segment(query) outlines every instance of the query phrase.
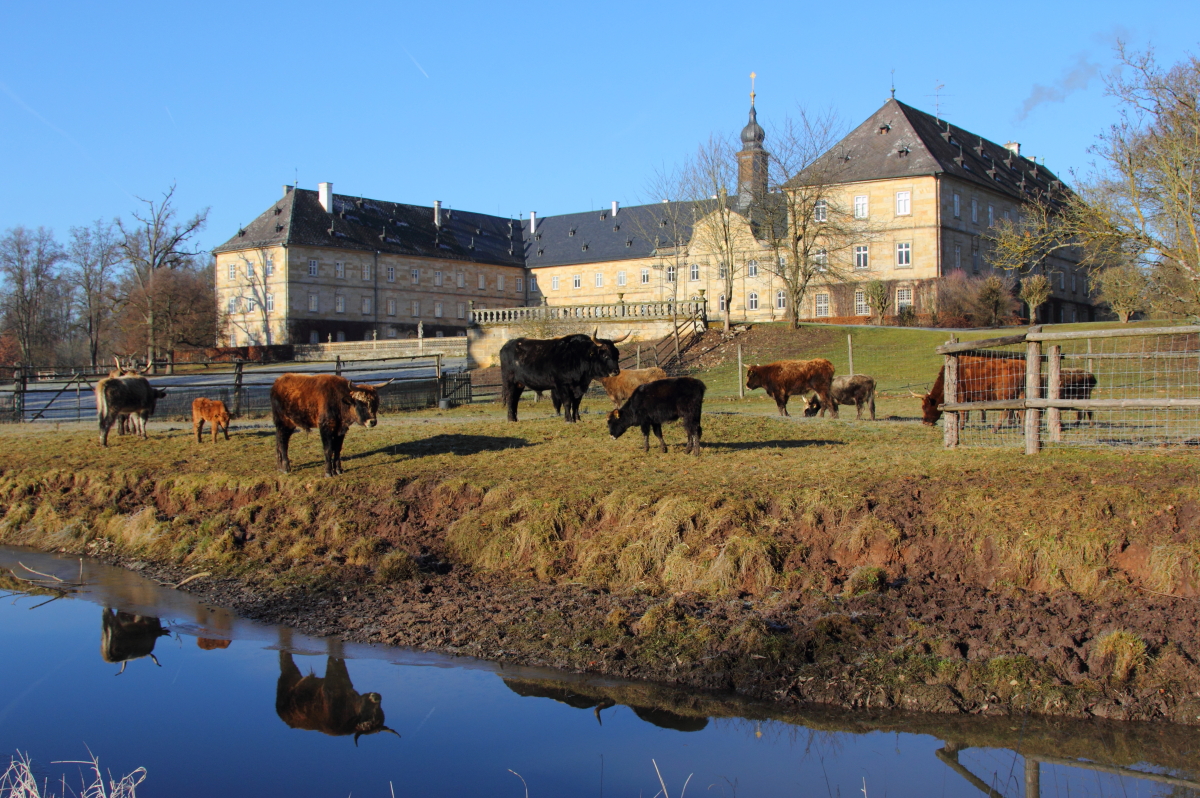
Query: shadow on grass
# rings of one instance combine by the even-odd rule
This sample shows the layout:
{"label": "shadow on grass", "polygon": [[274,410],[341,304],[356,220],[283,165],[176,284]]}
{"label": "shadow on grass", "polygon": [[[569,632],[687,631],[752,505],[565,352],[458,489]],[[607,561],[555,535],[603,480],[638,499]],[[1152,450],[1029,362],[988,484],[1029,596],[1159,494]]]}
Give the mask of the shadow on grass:
{"label": "shadow on grass", "polygon": [[529,446],[529,442],[523,438],[464,434],[440,434],[432,437],[398,444],[392,444],[370,451],[344,457],[343,460],[371,457],[378,454],[418,457],[446,454],[470,455],[483,452],[522,448]]}
{"label": "shadow on grass", "polygon": [[703,441],[702,446],[706,449],[744,450],[776,448],[785,449],[818,446],[845,445],[845,441],[820,439],[808,440],[801,440],[789,439],[787,440],[753,441],[725,442],[715,442]]}

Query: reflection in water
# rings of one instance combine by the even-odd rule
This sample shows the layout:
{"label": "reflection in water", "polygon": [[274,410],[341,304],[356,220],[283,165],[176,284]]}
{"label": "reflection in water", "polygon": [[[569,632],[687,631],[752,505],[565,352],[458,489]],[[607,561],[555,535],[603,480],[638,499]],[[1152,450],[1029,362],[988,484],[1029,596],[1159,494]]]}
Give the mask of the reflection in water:
{"label": "reflection in water", "polygon": [[360,694],[354,690],[344,659],[328,656],[325,677],[316,677],[313,673],[303,677],[290,652],[280,651],[280,676],[277,684],[276,709],[280,718],[290,727],[318,731],[331,736],[354,735],[355,746],[360,736],[384,732],[400,735],[385,725],[380,693]]}
{"label": "reflection in water", "polygon": [[[615,706],[619,703],[610,698],[585,695],[572,689],[569,685],[559,685],[546,681],[535,681],[512,679],[503,679],[504,684],[516,694],[527,697],[538,697],[549,698],[577,709],[593,708],[596,719],[601,720],[600,711]],[[683,732],[695,732],[704,729],[708,724],[708,718],[684,716],[660,707],[640,706],[629,704],[634,713],[641,719],[658,727]]]}
{"label": "reflection in water", "polygon": [[211,650],[224,649],[229,647],[232,641],[225,639],[215,639],[203,637],[197,637],[197,646],[203,650]]}
{"label": "reflection in water", "polygon": [[160,665],[152,652],[159,637],[170,633],[163,627],[158,617],[143,616],[107,608],[103,610],[102,625],[101,653],[105,662],[122,664],[117,676],[124,672],[128,661],[148,656],[156,665]]}

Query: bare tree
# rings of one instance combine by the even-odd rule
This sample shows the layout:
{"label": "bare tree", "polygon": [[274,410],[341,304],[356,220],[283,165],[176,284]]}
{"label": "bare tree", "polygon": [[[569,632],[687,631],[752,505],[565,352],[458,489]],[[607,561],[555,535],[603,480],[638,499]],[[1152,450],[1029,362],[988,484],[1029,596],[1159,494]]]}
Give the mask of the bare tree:
{"label": "bare tree", "polygon": [[1043,274],[1038,273],[1026,276],[1022,281],[1019,295],[1021,300],[1025,302],[1029,309],[1029,319],[1031,324],[1036,323],[1038,309],[1048,300],[1052,292],[1049,279]]}
{"label": "bare tree", "polygon": [[269,345],[273,343],[270,325],[270,316],[273,297],[269,284],[274,276],[274,265],[271,248],[260,247],[238,253],[239,264],[235,266],[240,272],[238,280],[245,279],[244,296],[237,298],[241,303],[236,312],[227,314],[227,323],[245,333],[250,341]]}
{"label": "bare tree", "polygon": [[731,197],[737,197],[737,166],[733,148],[725,138],[713,136],[700,146],[684,173],[694,219],[689,257],[694,260],[698,251],[715,260],[725,299],[724,331],[728,333],[731,329],[733,294],[736,278],[744,269],[749,255],[759,247],[748,217],[740,214],[732,208]]}
{"label": "bare tree", "polygon": [[52,351],[59,320],[53,306],[56,299],[61,297],[59,266],[64,257],[63,250],[50,230],[43,227],[33,230],[19,226],[11,229],[0,239],[0,272],[5,284],[0,300],[0,309],[4,316],[4,324],[16,339],[22,364],[28,367],[33,365],[37,357]]}
{"label": "bare tree", "polygon": [[813,113],[801,107],[796,118],[788,117],[772,131],[768,191],[757,203],[756,213],[760,235],[769,244],[774,256],[767,269],[784,283],[788,304],[788,318],[793,329],[798,328],[801,310],[809,289],[814,283],[848,282],[853,279],[849,259],[846,255],[854,244],[867,242],[873,235],[868,219],[855,219],[852,208],[846,206],[845,193],[835,179],[836,168],[843,162],[835,155],[834,147],[844,136],[846,126],[832,109]]}
{"label": "bare tree", "polygon": [[204,209],[182,223],[176,222],[173,200],[176,187],[173,183],[164,194],[161,201],[140,200],[146,207],[142,212],[132,211],[130,221],[116,220],[122,237],[119,243],[124,258],[129,265],[134,282],[145,301],[143,307],[148,362],[153,362],[158,350],[156,319],[156,276],[162,269],[173,270],[186,263],[200,252],[188,249],[189,240],[205,225],[208,210]]}
{"label": "bare tree", "polygon": [[1100,160],[1074,193],[1063,190],[1043,196],[1026,210],[1020,223],[997,227],[993,261],[1002,268],[1019,269],[1043,262],[1051,255],[1077,246],[1082,248],[1082,263],[1093,271],[1129,263],[1144,269],[1150,281],[1152,304],[1159,310],[1180,315],[1200,316],[1200,59],[1190,56],[1168,69],[1161,68],[1151,51],[1137,53],[1120,44],[1117,51],[1123,69],[1107,82],[1108,93],[1121,105],[1119,120],[1100,136],[1093,150]]}
{"label": "bare tree", "polygon": [[149,296],[131,269],[120,288],[123,299],[115,324],[114,344],[119,352],[132,352],[148,349],[149,327],[143,323],[151,306],[156,310],[156,339],[159,347],[166,350],[181,346],[203,347],[211,346],[217,335],[218,325],[223,319],[218,311],[211,263],[204,265],[196,259],[188,259],[158,275],[152,284],[154,295]]}
{"label": "bare tree", "polygon": [[864,288],[864,297],[877,319],[877,323],[882,325],[887,311],[890,305],[890,289],[886,281],[876,279],[868,281]]}
{"label": "bare tree", "polygon": [[78,308],[77,319],[86,336],[89,362],[93,368],[98,367],[100,346],[109,331],[115,310],[115,290],[117,273],[121,263],[121,254],[112,224],[98,220],[90,227],[71,227],[66,256],[70,265],[65,277],[77,290],[75,298]]}
{"label": "bare tree", "polygon": [[1109,306],[1122,323],[1128,323],[1133,314],[1146,309],[1150,282],[1142,268],[1136,264],[1129,263],[1109,267],[1093,273],[1092,282],[1099,291],[1099,298]]}

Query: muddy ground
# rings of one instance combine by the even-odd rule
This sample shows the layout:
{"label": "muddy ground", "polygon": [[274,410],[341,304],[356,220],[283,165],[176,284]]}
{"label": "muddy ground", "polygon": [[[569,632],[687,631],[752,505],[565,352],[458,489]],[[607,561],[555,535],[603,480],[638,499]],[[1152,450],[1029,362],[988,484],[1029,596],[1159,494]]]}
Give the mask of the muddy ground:
{"label": "muddy ground", "polygon": [[[811,703],[833,707],[999,715],[1030,713],[1121,720],[1164,720],[1200,726],[1200,670],[1193,659],[1200,611],[1195,600],[1149,595],[1091,603],[1066,592],[1051,596],[1029,591],[994,591],[943,580],[891,585],[854,597],[782,594],[769,601],[705,599],[694,595],[663,597],[615,594],[573,585],[553,585],[472,574],[429,557],[413,579],[384,587],[347,581],[291,590],[265,590],[244,579],[199,578],[182,589],[251,619],[290,626],[305,633],[520,664],[646,680],[795,706]],[[1095,643],[1108,630],[1137,628],[1154,653],[1154,667],[1128,680],[1114,680]],[[185,569],[101,555],[105,559],[168,583],[185,578]]]}

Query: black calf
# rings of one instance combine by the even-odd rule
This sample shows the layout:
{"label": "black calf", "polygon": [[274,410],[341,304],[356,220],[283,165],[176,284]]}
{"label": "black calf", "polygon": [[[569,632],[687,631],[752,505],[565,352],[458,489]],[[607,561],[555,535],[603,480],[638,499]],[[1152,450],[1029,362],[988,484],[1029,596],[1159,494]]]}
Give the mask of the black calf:
{"label": "black calf", "polygon": [[658,379],[637,387],[628,400],[621,408],[611,411],[608,417],[608,427],[613,439],[618,438],[630,427],[639,425],[644,436],[644,452],[649,450],[649,433],[653,429],[665,454],[668,450],[662,435],[661,424],[681,419],[687,436],[685,452],[699,456],[700,452],[702,402],[706,387],[702,381],[688,377]]}

